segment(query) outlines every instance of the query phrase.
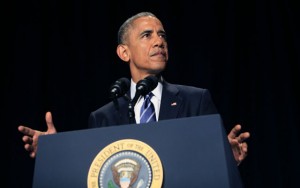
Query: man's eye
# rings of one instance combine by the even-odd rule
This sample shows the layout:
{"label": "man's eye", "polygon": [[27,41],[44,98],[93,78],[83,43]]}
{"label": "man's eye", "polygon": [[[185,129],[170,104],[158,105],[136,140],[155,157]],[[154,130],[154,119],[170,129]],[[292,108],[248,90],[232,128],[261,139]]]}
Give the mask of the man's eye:
{"label": "man's eye", "polygon": [[151,35],[147,33],[148,34],[144,34],[144,36],[142,36],[147,38]]}
{"label": "man's eye", "polygon": [[167,37],[166,34],[161,34],[160,37],[165,39],[166,41]]}

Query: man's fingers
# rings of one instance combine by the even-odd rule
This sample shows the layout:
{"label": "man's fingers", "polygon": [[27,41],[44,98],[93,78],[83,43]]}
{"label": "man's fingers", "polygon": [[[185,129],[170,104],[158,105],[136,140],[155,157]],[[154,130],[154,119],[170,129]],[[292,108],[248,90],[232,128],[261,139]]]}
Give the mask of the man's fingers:
{"label": "man's fingers", "polygon": [[243,142],[250,137],[250,133],[248,132],[244,132],[240,134],[239,133],[241,130],[241,125],[237,124],[230,132],[228,136],[228,137],[232,139],[235,139],[239,142],[237,143],[241,143]]}
{"label": "man's fingers", "polygon": [[228,136],[233,139],[236,138],[241,129],[241,125],[239,124],[238,124],[234,126],[230,132]]}
{"label": "man's fingers", "polygon": [[56,130],[52,119],[52,115],[51,112],[47,112],[45,116],[46,121],[47,125],[48,128],[47,133],[56,133]]}
{"label": "man's fingers", "polygon": [[53,127],[52,115],[51,112],[47,112],[45,116],[46,124],[47,122],[48,129]]}
{"label": "man's fingers", "polygon": [[31,145],[27,144],[24,146],[25,150],[29,152],[29,156],[32,158],[35,158],[36,154],[36,150],[35,152],[33,148]]}
{"label": "man's fingers", "polygon": [[31,128],[21,125],[18,127],[19,132],[23,133],[24,135],[33,136],[34,134],[34,130],[31,129]]}
{"label": "man's fingers", "polygon": [[26,135],[22,137],[23,142],[27,144],[32,144],[32,138],[28,136],[27,137]]}
{"label": "man's fingers", "polygon": [[36,154],[36,152],[31,152],[30,155],[31,158],[35,158]]}
{"label": "man's fingers", "polygon": [[242,141],[243,141],[249,138],[250,137],[250,133],[249,132],[245,132],[240,135]]}
{"label": "man's fingers", "polygon": [[33,150],[32,146],[29,144],[25,144],[24,147],[26,151],[32,152]]}
{"label": "man's fingers", "polygon": [[240,149],[242,154],[243,154],[244,157],[247,156],[248,148],[248,146],[246,142],[244,142],[239,145],[241,145]]}
{"label": "man's fingers", "polygon": [[239,143],[244,143],[244,141],[250,137],[250,133],[249,132],[245,132],[243,133],[242,133],[236,138]]}

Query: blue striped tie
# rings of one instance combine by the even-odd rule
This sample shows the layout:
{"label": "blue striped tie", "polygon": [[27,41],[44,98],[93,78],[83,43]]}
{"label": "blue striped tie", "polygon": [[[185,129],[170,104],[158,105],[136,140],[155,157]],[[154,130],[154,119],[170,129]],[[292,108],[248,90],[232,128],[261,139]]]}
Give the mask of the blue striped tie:
{"label": "blue striped tie", "polygon": [[146,123],[156,121],[156,118],[154,106],[152,102],[151,103],[151,99],[153,95],[153,93],[152,92],[148,93],[145,97],[145,98],[144,102],[141,108],[140,115],[140,123]]}

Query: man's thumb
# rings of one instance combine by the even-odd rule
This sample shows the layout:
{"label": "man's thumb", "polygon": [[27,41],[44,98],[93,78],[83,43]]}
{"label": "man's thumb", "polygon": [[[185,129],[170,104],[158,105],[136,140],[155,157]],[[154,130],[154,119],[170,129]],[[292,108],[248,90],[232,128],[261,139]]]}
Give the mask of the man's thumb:
{"label": "man's thumb", "polygon": [[45,119],[46,119],[46,123],[48,128],[47,133],[56,133],[56,129],[53,122],[52,117],[52,116],[51,112],[47,111],[49,112],[46,112]]}

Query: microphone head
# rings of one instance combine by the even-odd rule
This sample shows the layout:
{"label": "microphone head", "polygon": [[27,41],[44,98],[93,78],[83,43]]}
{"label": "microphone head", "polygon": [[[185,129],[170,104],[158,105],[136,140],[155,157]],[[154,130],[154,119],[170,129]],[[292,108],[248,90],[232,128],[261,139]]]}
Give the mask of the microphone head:
{"label": "microphone head", "polygon": [[158,78],[155,76],[151,75],[143,79],[138,82],[136,88],[137,92],[140,92],[141,95],[145,95],[150,92],[157,87],[158,83]]}
{"label": "microphone head", "polygon": [[123,78],[118,79],[112,86],[111,84],[110,91],[110,98],[116,98],[122,96],[128,91],[130,86],[130,82],[128,78],[123,77]]}

